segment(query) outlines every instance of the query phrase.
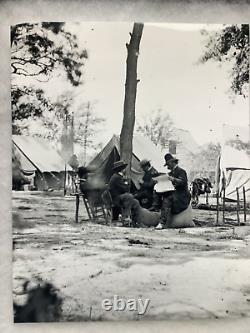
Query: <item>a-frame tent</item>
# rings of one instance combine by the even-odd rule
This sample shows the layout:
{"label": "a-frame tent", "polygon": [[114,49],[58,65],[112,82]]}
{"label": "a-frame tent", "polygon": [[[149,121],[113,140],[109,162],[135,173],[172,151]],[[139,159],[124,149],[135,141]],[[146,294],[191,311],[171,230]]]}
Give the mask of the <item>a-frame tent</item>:
{"label": "a-frame tent", "polygon": [[[159,172],[166,172],[166,170],[163,165],[164,165],[164,161],[163,154],[159,148],[153,144],[151,140],[143,136],[138,135],[134,135],[133,140],[133,148],[131,170],[131,175],[132,181],[136,188],[139,188],[139,183],[142,179],[143,173],[140,167],[139,163],[142,159],[146,158],[150,160],[153,167]],[[88,165],[88,168],[93,170],[100,182],[107,184],[112,174],[112,169],[114,162],[120,160],[120,141],[118,136],[114,135],[111,139],[106,145],[95,157]]]}
{"label": "a-frame tent", "polygon": [[57,150],[53,148],[47,140],[40,138],[36,138],[28,136],[12,135],[13,151],[19,161],[19,166],[24,175],[31,174],[33,173],[36,178],[36,184],[39,189],[43,189],[47,187],[61,186],[63,183],[65,165],[64,161]]}

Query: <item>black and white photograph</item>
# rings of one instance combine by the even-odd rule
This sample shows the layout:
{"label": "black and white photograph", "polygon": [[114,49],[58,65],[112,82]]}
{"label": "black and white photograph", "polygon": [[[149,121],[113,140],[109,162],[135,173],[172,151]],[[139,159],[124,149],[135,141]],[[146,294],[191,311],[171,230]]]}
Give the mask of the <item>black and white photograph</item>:
{"label": "black and white photograph", "polygon": [[75,322],[221,319],[250,317],[250,138],[249,105],[249,24],[241,23],[202,23],[67,21],[30,21],[10,25],[11,110],[12,114],[12,226],[13,252],[12,264],[13,300],[13,323],[50,322]]}

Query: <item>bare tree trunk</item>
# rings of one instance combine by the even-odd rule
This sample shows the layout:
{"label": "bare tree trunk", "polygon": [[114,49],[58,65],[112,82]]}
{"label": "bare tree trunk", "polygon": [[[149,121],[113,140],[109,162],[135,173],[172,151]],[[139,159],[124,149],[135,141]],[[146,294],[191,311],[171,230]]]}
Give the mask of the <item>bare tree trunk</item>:
{"label": "bare tree trunk", "polygon": [[120,142],[121,158],[128,164],[126,172],[128,177],[130,177],[131,171],[132,149],[132,145],[133,133],[135,121],[135,106],[136,98],[137,84],[140,80],[137,80],[137,62],[139,54],[139,47],[143,29],[144,24],[140,23],[134,23],[133,30],[129,44],[126,44],[128,54],[127,57],[126,80],[125,87],[125,94],[124,107],[123,122],[120,137]]}
{"label": "bare tree trunk", "polygon": [[86,118],[84,134],[84,165],[86,165],[87,155],[87,149],[89,133],[89,129],[90,115],[90,103],[88,102],[86,107],[87,111],[86,114]]}

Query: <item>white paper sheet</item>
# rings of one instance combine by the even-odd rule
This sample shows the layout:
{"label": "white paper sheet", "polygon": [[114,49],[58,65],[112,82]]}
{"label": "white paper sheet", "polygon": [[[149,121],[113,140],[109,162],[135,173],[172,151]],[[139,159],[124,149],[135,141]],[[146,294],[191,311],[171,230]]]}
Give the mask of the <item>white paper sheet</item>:
{"label": "white paper sheet", "polygon": [[175,190],[175,189],[172,183],[168,178],[168,175],[162,175],[154,179],[158,180],[157,181],[157,183],[154,188],[157,193],[168,192],[166,191],[171,191]]}

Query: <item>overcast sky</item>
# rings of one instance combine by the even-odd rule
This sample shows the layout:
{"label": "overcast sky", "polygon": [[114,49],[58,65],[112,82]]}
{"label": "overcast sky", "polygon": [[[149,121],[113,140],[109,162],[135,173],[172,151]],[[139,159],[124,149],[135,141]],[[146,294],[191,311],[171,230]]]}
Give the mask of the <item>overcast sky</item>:
{"label": "overcast sky", "polygon": [[[230,80],[228,72],[230,67],[226,64],[219,68],[218,63],[212,62],[197,65],[197,62],[203,51],[205,37],[200,34],[201,28],[216,29],[222,28],[218,26],[212,26],[183,24],[177,25],[165,24],[145,24],[140,47],[140,54],[138,60],[138,77],[140,81],[137,88],[136,119],[140,122],[151,114],[153,110],[161,109],[169,114],[172,118],[176,127],[189,130],[197,142],[201,144],[211,141],[221,140],[221,131],[223,123],[242,126],[248,124],[249,112],[249,100],[241,97],[237,97],[234,104],[230,101],[227,92],[230,86]],[[79,45],[88,49],[89,58],[86,62],[84,75],[85,81],[84,85],[73,89],[77,100],[76,104],[80,104],[85,101],[94,101],[94,108],[95,112],[107,119],[107,128],[100,133],[105,141],[115,132],[119,135],[122,123],[127,53],[125,44],[129,42],[129,34],[132,30],[133,23],[92,23],[71,24],[67,23],[67,28],[76,33],[80,41]],[[48,90],[51,95],[59,95],[68,89],[72,89],[65,79],[61,78],[47,84]]]}

